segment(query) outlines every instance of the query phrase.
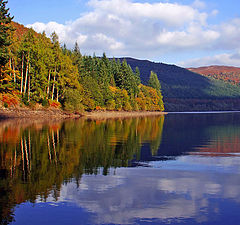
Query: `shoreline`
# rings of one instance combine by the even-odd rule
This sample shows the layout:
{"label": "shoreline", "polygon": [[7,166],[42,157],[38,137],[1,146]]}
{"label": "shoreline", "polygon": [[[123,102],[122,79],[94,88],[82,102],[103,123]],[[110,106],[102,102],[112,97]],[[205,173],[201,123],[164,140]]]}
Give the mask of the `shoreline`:
{"label": "shoreline", "polygon": [[44,120],[55,119],[60,119],[75,118],[79,118],[83,116],[80,114],[69,113],[59,109],[42,109],[38,110],[24,109],[0,109],[0,118],[1,120],[8,119],[40,119]]}
{"label": "shoreline", "polygon": [[87,119],[101,119],[122,118],[140,117],[153,116],[158,116],[167,114],[166,112],[150,111],[131,111],[133,112],[125,111],[97,111],[78,113],[72,113],[68,112],[58,109],[43,109],[39,110],[23,109],[0,109],[0,120],[11,119],[24,119],[45,120],[51,120],[72,119],[84,118]]}
{"label": "shoreline", "polygon": [[91,119],[112,119],[117,118],[115,119],[121,118],[125,118],[142,117],[159,116],[167,114],[166,112],[152,111],[115,111],[95,111],[91,112],[85,112],[83,116],[84,118]]}

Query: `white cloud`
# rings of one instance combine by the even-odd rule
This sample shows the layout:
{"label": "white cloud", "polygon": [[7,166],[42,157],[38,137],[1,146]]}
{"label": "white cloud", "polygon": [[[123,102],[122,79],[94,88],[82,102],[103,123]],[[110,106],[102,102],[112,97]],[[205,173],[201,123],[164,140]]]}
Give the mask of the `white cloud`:
{"label": "white cloud", "polygon": [[193,7],[200,9],[205,9],[206,7],[206,3],[202,1],[198,0],[195,0],[192,5],[193,5]]}
{"label": "white cloud", "polygon": [[178,65],[185,67],[198,67],[212,65],[226,65],[240,67],[240,50],[239,52],[233,53],[230,54],[230,53],[219,54],[214,56],[209,56],[201,58],[197,58],[185,61],[186,62],[179,62]]}
{"label": "white cloud", "polygon": [[159,20],[169,26],[179,26],[183,25],[188,22],[195,20],[202,20],[202,17],[206,16],[193,8],[189,6],[185,5],[180,5],[176,3],[172,4],[173,3],[160,3],[162,2],[152,4],[148,3],[134,3],[128,0],[91,0],[88,4],[97,10],[95,11],[100,13],[105,12],[105,13],[117,15],[121,17],[133,20],[138,20],[143,18],[148,19],[154,19]]}
{"label": "white cloud", "polygon": [[54,31],[59,35],[60,41],[66,43],[68,47],[72,47],[75,41],[78,41],[82,53],[91,55],[94,51],[97,55],[103,52],[110,56],[129,56],[141,58],[148,58],[152,59],[167,54],[179,54],[183,52],[210,50],[230,50],[235,49],[239,46],[240,36],[240,19],[235,19],[222,24],[212,25],[208,23],[208,17],[216,16],[218,12],[216,9],[208,13],[206,9],[206,4],[199,0],[194,1],[192,5],[187,5],[176,3],[165,2],[149,3],[141,3],[130,0],[90,0],[88,3],[92,10],[82,15],[74,21],[59,24],[55,22],[50,22],[46,24],[37,22],[29,26],[39,32],[45,31],[48,36]]}
{"label": "white cloud", "polygon": [[215,9],[213,10],[212,10],[211,14],[212,16],[216,16],[219,12],[219,11]]}

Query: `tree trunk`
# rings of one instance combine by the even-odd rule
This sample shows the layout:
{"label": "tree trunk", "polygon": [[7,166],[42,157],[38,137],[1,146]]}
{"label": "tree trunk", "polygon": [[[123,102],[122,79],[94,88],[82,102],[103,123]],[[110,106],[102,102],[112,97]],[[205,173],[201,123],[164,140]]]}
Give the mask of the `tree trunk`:
{"label": "tree trunk", "polygon": [[47,92],[47,96],[49,96],[50,88],[50,81],[51,77],[50,72],[52,70],[49,70],[48,81]]}
{"label": "tree trunk", "polygon": [[10,76],[12,76],[12,71],[11,73],[12,69],[12,66],[11,57],[9,57],[9,64],[10,72]]}
{"label": "tree trunk", "polygon": [[22,65],[21,78],[21,88],[20,92],[22,93],[23,89],[23,80],[24,66],[24,53],[22,56]]}
{"label": "tree trunk", "polygon": [[13,67],[14,81],[14,83],[16,83],[16,79],[15,66],[15,60],[13,59],[12,63]]}
{"label": "tree trunk", "polygon": [[57,103],[59,98],[59,92],[57,87]]}
{"label": "tree trunk", "polygon": [[31,77],[29,73],[28,86],[28,103],[30,100],[30,85]]}
{"label": "tree trunk", "polygon": [[55,66],[54,77],[54,81],[52,91],[52,101],[54,98],[54,92],[55,88],[56,74],[56,68]]}
{"label": "tree trunk", "polygon": [[24,93],[25,95],[27,87],[28,76],[29,62],[29,56],[30,52],[28,55],[27,62],[26,72],[25,79]]}

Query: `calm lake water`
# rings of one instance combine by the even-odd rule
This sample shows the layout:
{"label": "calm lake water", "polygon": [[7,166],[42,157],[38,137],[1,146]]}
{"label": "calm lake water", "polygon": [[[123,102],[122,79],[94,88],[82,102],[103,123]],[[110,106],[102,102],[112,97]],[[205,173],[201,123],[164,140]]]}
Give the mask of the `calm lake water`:
{"label": "calm lake water", "polygon": [[144,118],[105,120],[73,120],[61,123],[34,123],[27,121],[8,121],[0,122],[0,224],[37,225],[123,224],[183,224],[236,225],[240,222],[240,113],[194,114],[187,114],[169,114],[165,116]]}

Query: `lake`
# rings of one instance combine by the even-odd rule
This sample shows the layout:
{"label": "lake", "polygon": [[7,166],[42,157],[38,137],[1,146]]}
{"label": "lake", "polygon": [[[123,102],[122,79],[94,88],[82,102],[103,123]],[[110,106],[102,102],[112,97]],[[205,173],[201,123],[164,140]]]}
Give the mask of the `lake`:
{"label": "lake", "polygon": [[240,214],[240,113],[171,113],[171,114],[155,117],[121,119],[89,120],[85,119],[40,123],[26,120],[0,121],[0,224],[43,225],[120,224],[196,224],[223,225],[239,224]]}

